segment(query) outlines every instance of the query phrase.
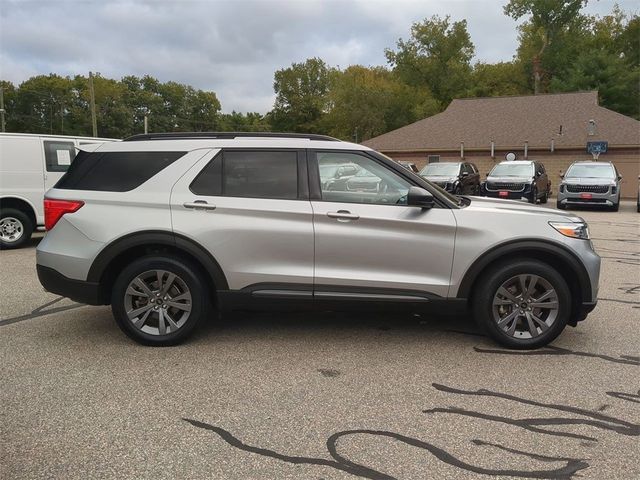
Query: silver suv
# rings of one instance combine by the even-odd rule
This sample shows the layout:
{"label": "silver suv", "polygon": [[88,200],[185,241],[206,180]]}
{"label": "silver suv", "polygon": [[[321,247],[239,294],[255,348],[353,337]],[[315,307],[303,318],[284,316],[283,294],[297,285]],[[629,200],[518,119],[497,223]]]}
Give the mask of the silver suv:
{"label": "silver suv", "polygon": [[[363,146],[315,135],[209,133],[134,136],[122,142],[83,147],[64,177],[46,194],[45,207],[48,232],[37,248],[37,271],[42,285],[50,291],[90,305],[110,304],[117,323],[127,335],[143,344],[164,345],[179,343],[216,310],[283,308],[294,309],[404,309],[416,312],[472,313],[479,324],[500,344],[514,348],[534,348],[550,343],[568,324],[574,326],[596,306],[600,261],[589,240],[587,224],[579,217],[518,202],[451,196],[389,158]],[[329,183],[336,165],[357,166],[357,178],[368,182]]]}
{"label": "silver suv", "polygon": [[562,177],[562,181],[559,187],[557,201],[557,208],[562,209],[572,206],[602,206],[607,207],[613,211],[618,211],[620,203],[620,182],[622,178],[618,173],[614,165],[610,162],[581,161],[573,163]]}

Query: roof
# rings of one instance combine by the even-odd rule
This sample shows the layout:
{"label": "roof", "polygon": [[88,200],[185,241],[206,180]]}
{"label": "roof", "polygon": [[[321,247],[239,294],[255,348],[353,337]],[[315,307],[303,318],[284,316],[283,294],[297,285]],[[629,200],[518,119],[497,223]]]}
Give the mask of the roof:
{"label": "roof", "polygon": [[[465,148],[489,148],[492,140],[497,148],[523,147],[526,141],[530,148],[549,148],[553,138],[555,148],[572,147],[584,148],[587,141],[608,141],[610,146],[640,146],[640,121],[599,106],[597,91],[584,92],[521,96],[457,99],[453,100],[445,111],[382,135],[363,142],[367,146],[380,151],[403,151],[459,149],[462,141]],[[595,120],[595,135],[589,135],[589,120]]]}

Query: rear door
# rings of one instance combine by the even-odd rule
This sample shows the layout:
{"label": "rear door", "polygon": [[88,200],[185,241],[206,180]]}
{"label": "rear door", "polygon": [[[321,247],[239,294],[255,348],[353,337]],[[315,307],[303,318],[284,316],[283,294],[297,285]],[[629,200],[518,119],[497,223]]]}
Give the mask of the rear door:
{"label": "rear door", "polygon": [[311,205],[309,201],[305,152],[291,149],[228,149],[217,152],[214,158],[204,158],[179,180],[172,189],[171,206],[174,231],[203,245],[221,266],[231,290],[251,289],[277,293],[290,287],[311,293],[313,278],[313,230]]}
{"label": "rear door", "polygon": [[[447,208],[434,208],[427,210],[406,205],[408,188],[412,185],[407,178],[365,153],[349,151],[311,151],[309,167],[315,237],[315,276],[314,295],[318,298],[355,298],[406,299],[418,297],[448,296],[453,256],[456,223],[452,211]],[[359,173],[352,178],[361,181],[348,183],[343,190],[327,190],[322,175],[324,165],[333,165],[342,163],[359,165]]]}

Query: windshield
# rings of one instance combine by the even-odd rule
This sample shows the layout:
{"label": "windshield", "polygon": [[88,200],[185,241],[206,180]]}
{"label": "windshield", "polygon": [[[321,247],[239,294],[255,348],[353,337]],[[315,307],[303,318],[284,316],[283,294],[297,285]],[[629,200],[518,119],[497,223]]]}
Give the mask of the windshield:
{"label": "windshield", "polygon": [[459,172],[460,168],[460,164],[454,163],[431,163],[424,167],[420,173],[421,175],[428,176],[457,176]]}
{"label": "windshield", "polygon": [[605,164],[573,164],[566,173],[565,178],[585,177],[615,179],[615,172],[611,165]]}
{"label": "windshield", "polygon": [[489,176],[508,177],[528,177],[533,176],[533,165],[531,164],[500,163],[493,168],[489,175]]}

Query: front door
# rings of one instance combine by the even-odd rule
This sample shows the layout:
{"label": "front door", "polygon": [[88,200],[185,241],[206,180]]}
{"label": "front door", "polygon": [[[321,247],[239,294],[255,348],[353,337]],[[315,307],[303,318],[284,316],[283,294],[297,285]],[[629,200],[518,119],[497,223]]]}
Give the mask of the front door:
{"label": "front door", "polygon": [[[407,193],[411,184],[407,179],[365,153],[316,151],[310,153],[310,181],[315,183],[316,198],[312,198],[313,222],[315,233],[315,271],[314,294],[318,297],[327,296],[346,297],[357,294],[394,298],[411,298],[413,292],[427,296],[447,297],[452,267],[456,223],[451,209],[437,207],[427,210],[407,206]],[[323,172],[331,172],[333,167],[345,164],[358,166],[358,172],[338,189],[327,179],[323,178]]]}

